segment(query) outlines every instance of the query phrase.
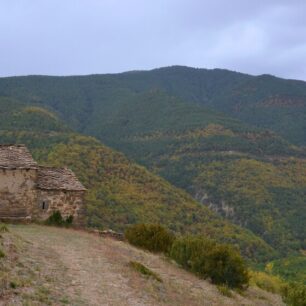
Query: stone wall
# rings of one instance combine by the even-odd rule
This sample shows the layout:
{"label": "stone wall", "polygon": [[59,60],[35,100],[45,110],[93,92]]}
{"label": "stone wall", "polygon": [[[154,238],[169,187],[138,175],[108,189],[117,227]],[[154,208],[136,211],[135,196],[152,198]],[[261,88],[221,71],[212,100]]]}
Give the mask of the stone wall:
{"label": "stone wall", "polygon": [[8,219],[31,218],[32,213],[33,203],[36,203],[37,191],[35,188],[35,184],[37,176],[37,171],[34,169],[0,169],[0,219]]}
{"label": "stone wall", "polygon": [[53,190],[37,190],[37,196],[36,207],[33,213],[35,219],[46,220],[52,213],[56,211],[60,211],[63,218],[66,218],[73,215],[73,223],[80,226],[84,224],[84,191],[75,191]]}
{"label": "stone wall", "polygon": [[85,221],[84,206],[84,191],[45,190],[37,188],[37,169],[6,169],[0,168],[0,220],[37,220],[41,221],[45,220],[54,212],[59,210],[64,218],[72,215],[74,220],[73,223],[80,226],[84,225]]}

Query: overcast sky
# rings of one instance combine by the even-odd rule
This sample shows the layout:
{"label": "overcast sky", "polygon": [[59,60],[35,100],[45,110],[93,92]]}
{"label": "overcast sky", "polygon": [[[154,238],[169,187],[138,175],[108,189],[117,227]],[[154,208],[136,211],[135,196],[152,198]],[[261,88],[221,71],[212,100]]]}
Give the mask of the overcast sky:
{"label": "overcast sky", "polygon": [[0,0],[0,76],[38,74],[63,75],[121,72],[128,70],[150,69],[163,66],[182,65],[205,68],[224,68],[254,74],[268,73],[287,78],[306,79],[306,0],[146,0]]}

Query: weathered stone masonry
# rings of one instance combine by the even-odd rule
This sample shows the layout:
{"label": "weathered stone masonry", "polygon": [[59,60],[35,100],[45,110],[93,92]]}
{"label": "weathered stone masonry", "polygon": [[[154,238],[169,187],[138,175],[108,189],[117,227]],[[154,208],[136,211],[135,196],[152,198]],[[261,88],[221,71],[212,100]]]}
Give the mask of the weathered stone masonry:
{"label": "weathered stone masonry", "polygon": [[37,191],[35,188],[35,183],[37,176],[37,170],[31,169],[16,169],[0,168],[0,217],[9,218],[27,218],[30,214],[33,204],[36,200]]}
{"label": "weathered stone masonry", "polygon": [[84,216],[84,195],[86,190],[76,177],[72,171],[66,168],[60,168],[44,167],[38,166],[25,146],[21,145],[0,145],[0,219],[19,220],[46,220],[54,211],[59,210],[63,217],[73,216],[75,224],[83,225]]}

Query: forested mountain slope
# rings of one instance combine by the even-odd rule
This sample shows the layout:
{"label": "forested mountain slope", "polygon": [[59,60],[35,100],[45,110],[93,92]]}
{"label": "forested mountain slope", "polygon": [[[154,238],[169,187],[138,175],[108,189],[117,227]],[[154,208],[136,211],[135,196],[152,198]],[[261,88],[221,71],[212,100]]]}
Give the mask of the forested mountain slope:
{"label": "forested mountain slope", "polygon": [[[306,86],[304,82],[283,80],[268,76],[255,77],[223,70],[194,69],[185,67],[169,67],[146,72],[134,72],[112,75],[99,75],[76,77],[46,77],[38,76],[7,78],[0,79],[0,94],[10,96],[31,106],[44,107],[56,112],[70,128],[96,137],[104,143],[121,151],[171,182],[175,185],[186,190],[197,199],[238,224],[248,228],[285,253],[293,249],[305,248],[305,234],[302,221],[305,217],[305,150],[293,145],[291,141],[304,142],[304,96]],[[285,139],[265,127],[280,131],[282,135],[294,135]],[[278,103],[275,94],[286,98],[286,102]],[[246,116],[248,111],[252,120],[259,120],[250,125]],[[263,110],[258,117],[255,109]],[[274,127],[276,123],[284,126]],[[295,172],[301,169],[296,177]]]}
{"label": "forested mountain slope", "polygon": [[228,114],[248,124],[273,130],[293,143],[306,145],[306,82],[280,79],[269,75],[253,76],[225,70],[217,69],[212,70],[175,66],[147,71],[137,71],[118,74],[94,75],[89,76],[55,77],[37,76],[4,78],[0,78],[0,96],[12,96],[27,102],[47,104],[63,114],[73,127],[83,131],[100,120],[115,115],[117,105],[139,93],[158,89],[170,95],[179,97],[189,104],[199,104]]}
{"label": "forested mountain slope", "polygon": [[[305,227],[306,169],[305,150],[302,146],[306,144],[306,87],[305,82],[281,79],[266,75],[256,77],[219,69],[209,70],[175,66],[147,71],[137,71],[118,74],[63,77],[30,76],[28,77],[0,78],[0,96],[9,97],[35,110],[42,109],[56,115],[57,119],[65,122],[64,130],[66,135],[75,131],[96,137],[104,143],[120,151],[178,187],[187,190],[203,207],[208,206],[219,214],[248,229],[259,236],[285,256],[294,255],[305,248]],[[65,140],[63,133],[55,130],[45,132],[41,140],[45,144],[35,151],[42,159],[56,143],[68,143],[79,152],[73,155],[66,146],[58,146],[49,159],[55,163],[56,157],[63,156],[66,162],[70,160],[82,161],[80,168],[95,169],[97,164],[88,165],[85,156],[96,150],[92,145],[90,138],[78,138],[75,144],[71,133]],[[39,141],[39,134],[29,128],[26,134],[14,134],[12,125],[4,138],[9,140],[8,134],[20,141],[35,144]],[[105,197],[105,193],[96,193],[93,199]],[[135,216],[124,216],[125,220],[135,220]],[[192,229],[197,219],[190,220]],[[125,214],[125,208],[120,208],[120,212]],[[99,156],[109,155],[100,151]],[[92,220],[92,225],[101,221]],[[81,143],[86,142],[86,150]],[[108,161],[101,165],[102,170]],[[120,224],[117,219],[113,223]]]}
{"label": "forested mountain slope", "polygon": [[[124,155],[101,144],[98,140],[72,132],[61,122],[56,114],[43,108],[34,107],[6,98],[0,98],[0,109],[2,116],[0,138],[0,143],[23,143],[28,145],[33,155],[40,163],[57,166],[68,166],[74,171],[88,190],[86,197],[86,208],[89,226],[122,230],[129,224],[144,222],[149,223],[161,223],[177,233],[193,233],[213,237],[219,240],[235,244],[240,247],[244,255],[256,262],[269,259],[277,256],[278,252],[254,234],[227,221],[196,201],[184,191],[174,187],[165,180],[151,173],[144,168],[128,160]],[[11,124],[15,120],[15,125]]]}

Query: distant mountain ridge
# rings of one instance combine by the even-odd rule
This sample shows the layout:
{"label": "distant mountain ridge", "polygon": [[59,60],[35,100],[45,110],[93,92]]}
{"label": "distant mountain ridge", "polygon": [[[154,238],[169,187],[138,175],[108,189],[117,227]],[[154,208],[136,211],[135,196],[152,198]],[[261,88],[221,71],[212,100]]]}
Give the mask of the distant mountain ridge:
{"label": "distant mountain ridge", "polygon": [[[101,114],[102,109],[97,108],[97,104],[103,103],[105,108],[109,102],[128,96],[157,89],[180,98],[189,104],[196,103],[227,114],[248,124],[262,128],[270,129],[286,138],[289,142],[302,145],[306,145],[306,83],[302,81],[287,80],[268,75],[253,76],[227,70],[217,69],[212,70],[179,66],[174,66],[145,71],[137,71],[114,74],[58,77],[40,76],[35,76],[0,78],[0,96],[12,96],[28,102],[47,104],[66,116],[75,127],[87,130],[79,123],[85,119],[90,122],[95,113]],[[68,111],[63,105],[59,105],[60,101],[67,103],[72,107],[77,106],[77,109]]]}

